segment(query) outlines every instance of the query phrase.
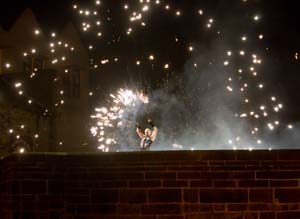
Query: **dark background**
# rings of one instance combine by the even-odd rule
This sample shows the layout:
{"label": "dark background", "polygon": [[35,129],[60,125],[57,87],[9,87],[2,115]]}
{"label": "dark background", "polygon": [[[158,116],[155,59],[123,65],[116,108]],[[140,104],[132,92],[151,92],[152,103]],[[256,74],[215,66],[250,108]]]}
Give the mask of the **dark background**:
{"label": "dark background", "polygon": [[[265,39],[260,48],[268,48],[269,55],[268,60],[264,64],[266,69],[270,66],[268,76],[264,79],[272,81],[272,89],[280,92],[287,108],[286,115],[291,120],[299,120],[300,100],[299,96],[300,90],[299,62],[294,57],[295,52],[300,52],[300,15],[297,1],[290,1],[249,0],[245,2],[232,0],[228,1],[215,0],[199,1],[194,0],[169,2],[161,1],[165,4],[170,4],[172,10],[180,9],[183,13],[180,19],[175,18],[167,13],[160,13],[164,9],[150,11],[151,15],[147,20],[147,26],[142,30],[136,30],[130,37],[126,36],[125,31],[128,23],[123,17],[128,17],[123,9],[124,1],[102,1],[101,14],[102,19],[107,18],[113,18],[103,26],[103,36],[101,40],[96,41],[92,35],[82,35],[82,39],[87,45],[93,44],[95,48],[90,55],[95,60],[100,60],[107,57],[118,57],[119,61],[117,65],[103,67],[97,77],[93,78],[94,90],[113,89],[121,84],[137,83],[152,88],[164,86],[166,81],[172,74],[180,76],[190,55],[187,51],[187,47],[192,43],[209,49],[214,43],[213,39],[218,30],[230,37],[230,32],[235,25],[240,32],[248,30],[249,17],[256,13],[262,14],[262,20],[253,30],[264,33]],[[46,0],[42,1],[34,0],[28,0],[18,1],[13,0],[3,2],[0,11],[0,21],[4,29],[9,29],[21,12],[28,7],[33,10],[44,31],[61,30],[65,24],[71,21],[79,28],[80,22],[79,18],[72,8],[73,3],[83,6],[89,7],[93,5],[93,1]],[[207,32],[204,27],[208,17],[202,18],[196,14],[199,8],[204,9],[205,15],[213,17],[215,21],[214,31]],[[155,54],[155,61],[153,65],[144,61],[142,68],[138,68],[135,64],[137,57],[146,56],[151,53]],[[162,67],[166,63],[171,63],[172,69],[167,75]],[[180,43],[175,43],[175,37],[180,38]],[[133,6],[135,1],[128,1],[129,5]],[[118,44],[112,42],[119,38]]]}

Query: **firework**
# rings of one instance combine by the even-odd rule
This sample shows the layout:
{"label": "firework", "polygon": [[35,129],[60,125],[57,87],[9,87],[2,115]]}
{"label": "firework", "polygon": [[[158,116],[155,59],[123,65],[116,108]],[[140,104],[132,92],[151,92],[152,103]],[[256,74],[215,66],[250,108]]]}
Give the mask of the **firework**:
{"label": "firework", "polygon": [[107,103],[108,106],[97,108],[95,110],[95,114],[91,116],[91,117],[96,125],[91,127],[90,131],[92,135],[97,138],[98,144],[98,149],[104,152],[112,151],[116,150],[115,147],[118,143],[119,138],[118,131],[124,129],[124,128],[129,129],[131,128],[131,124],[134,122],[133,120],[138,109],[141,104],[147,104],[149,101],[148,96],[141,92],[133,92],[132,90],[124,89],[120,89],[114,94],[110,94]]}
{"label": "firework", "polygon": [[[210,65],[220,64],[223,68],[227,79],[223,87],[227,95],[239,96],[240,109],[233,113],[236,118],[247,122],[251,125],[248,131],[249,136],[253,137],[255,144],[243,148],[253,149],[257,145],[262,145],[261,137],[263,130],[273,131],[281,126],[293,130],[293,124],[284,125],[279,119],[279,115],[285,108],[279,97],[264,95],[265,90],[269,87],[267,81],[263,81],[261,77],[261,66],[263,66],[263,55],[255,51],[255,44],[248,44],[253,41],[262,44],[269,38],[262,32],[255,32],[248,31],[234,35],[235,45],[230,45],[223,51],[225,59],[217,60],[216,62],[208,61]],[[143,93],[135,92],[125,89],[120,89],[114,94],[110,94],[106,106],[95,108],[95,113],[91,116],[96,125],[91,128],[91,134],[98,139],[98,149],[104,151],[113,150],[114,145],[118,144],[118,131],[129,124],[140,104],[145,104],[149,102],[148,96]],[[156,10],[166,14],[174,19],[182,19],[188,12],[170,3],[164,5],[162,1],[138,0],[128,3],[122,3],[121,8],[125,24],[122,30],[125,34],[117,39],[113,36],[108,36],[109,40],[106,44],[110,45],[114,42],[119,42],[122,37],[131,37],[133,33],[149,26],[147,22],[151,21],[152,12]],[[101,1],[97,0],[87,7],[76,4],[72,5],[74,12],[79,16],[80,28],[83,34],[93,35],[98,41],[104,39],[108,35],[104,27],[115,18],[102,16],[103,5]],[[63,64],[70,59],[69,53],[75,50],[71,43],[59,39],[59,35],[52,31],[50,39],[46,46],[49,59],[53,65]],[[135,58],[129,62],[141,69],[149,62],[152,66],[157,64],[164,72],[168,72],[176,65],[169,60],[160,60],[161,54],[153,49]],[[205,31],[209,28],[216,35],[220,35],[221,31],[213,30],[220,27],[221,22],[206,14],[209,10],[197,8],[194,12],[195,18],[204,19]],[[125,61],[116,54],[102,54],[101,58],[96,58],[91,61],[91,66],[95,69]],[[190,56],[194,56],[199,50],[196,43],[182,40],[179,34],[173,38],[177,45],[181,45]],[[13,86],[19,96],[25,97],[28,104],[32,104],[35,100],[27,95],[22,82],[16,81]],[[40,53],[44,49],[33,45],[21,53],[22,58],[29,58]],[[231,140],[227,141],[236,150],[243,144],[242,138],[237,134]],[[252,25],[257,25],[263,18],[263,14],[253,14],[249,20]],[[54,106],[57,107],[65,104],[64,91],[60,90],[58,97]],[[43,31],[36,27],[32,27],[32,37],[41,37]],[[96,51],[96,43],[90,41],[86,46],[89,52]],[[7,69],[14,69],[13,59],[3,63],[3,67]],[[200,64],[193,60],[193,67],[195,71],[199,69]],[[253,93],[262,97],[258,104],[253,97]],[[31,80],[36,76],[38,68],[29,75]],[[294,59],[299,60],[298,52],[293,52]],[[58,82],[62,77],[53,78],[53,83]],[[96,94],[95,90],[89,92],[89,96]],[[182,145],[173,144],[174,149]],[[68,74],[68,69],[64,69],[64,73]],[[133,116],[128,118],[129,113]],[[242,0],[244,5],[246,0]]]}

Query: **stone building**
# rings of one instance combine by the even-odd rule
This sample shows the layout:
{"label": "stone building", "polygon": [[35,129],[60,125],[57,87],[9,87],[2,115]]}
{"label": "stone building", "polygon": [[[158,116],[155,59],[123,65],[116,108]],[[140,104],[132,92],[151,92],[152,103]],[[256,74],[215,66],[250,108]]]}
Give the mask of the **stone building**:
{"label": "stone building", "polygon": [[64,28],[54,34],[43,32],[43,27],[40,26],[33,13],[30,9],[26,9],[15,22],[7,31],[0,27],[0,121],[0,150],[11,150],[11,145],[19,141],[26,141],[33,145],[31,150],[38,151],[84,151],[88,150],[86,145],[89,137],[88,118],[89,68],[89,58],[87,52],[81,40],[78,32],[72,23],[66,24]]}

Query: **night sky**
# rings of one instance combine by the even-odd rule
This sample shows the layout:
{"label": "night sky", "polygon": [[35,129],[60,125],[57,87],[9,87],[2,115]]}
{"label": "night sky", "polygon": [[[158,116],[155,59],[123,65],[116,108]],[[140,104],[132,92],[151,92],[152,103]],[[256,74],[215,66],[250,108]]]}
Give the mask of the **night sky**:
{"label": "night sky", "polygon": [[[165,42],[173,41],[175,35],[179,37],[186,42],[199,42],[202,44],[207,44],[211,43],[210,36],[205,35],[203,28],[199,28],[199,23],[203,23],[200,18],[196,18],[194,13],[198,8],[202,8],[218,22],[226,18],[229,26],[232,19],[227,16],[236,13],[237,17],[246,13],[251,16],[255,11],[263,15],[263,19],[260,25],[260,29],[267,35],[267,45],[272,50],[272,54],[281,62],[276,65],[282,72],[285,72],[285,76],[280,78],[280,82],[285,83],[294,82],[297,77],[297,64],[293,58],[293,54],[300,50],[300,26],[299,21],[300,16],[297,10],[297,2],[292,0],[288,1],[272,1],[250,0],[243,6],[240,1],[231,0],[227,1],[214,0],[212,1],[201,1],[194,0],[190,1],[164,1],[171,4],[172,8],[180,9],[185,11],[181,18],[176,21],[166,13],[161,13],[158,9],[152,15],[148,23],[152,23],[145,30],[135,34],[134,39],[122,39],[120,44],[113,46],[102,45],[113,35],[121,35],[125,25],[124,19],[120,19],[123,12],[122,8],[125,3],[135,2],[133,1],[103,1],[102,5],[111,12],[105,14],[113,18],[112,25],[108,27],[106,31],[111,33],[105,35],[106,39],[100,42],[95,43],[99,50],[94,50],[94,53],[102,53],[104,57],[108,52],[113,53],[123,50],[128,58],[128,48],[133,49],[135,54],[129,54],[133,56],[145,52],[159,50],[160,56],[170,56],[169,51],[174,45]],[[60,1],[56,0],[46,1],[31,0],[13,1],[6,1],[0,11],[0,21],[4,29],[8,29],[24,9],[31,8],[45,31],[59,30],[67,23],[71,21],[76,24],[80,24],[78,18],[72,9],[74,3],[89,7],[93,1],[72,1],[68,0]],[[176,64],[175,71],[180,71],[188,56],[182,58],[182,54],[179,50],[179,57],[173,56]],[[218,23],[219,30],[228,28],[224,24]],[[291,83],[288,87],[294,87]],[[166,49],[161,47],[166,45]]]}
{"label": "night sky", "polygon": [[[226,51],[231,50],[235,52],[243,49],[250,53],[258,51],[263,60],[262,75],[260,79],[270,84],[266,90],[267,95],[275,94],[284,102],[285,110],[283,114],[283,120],[297,124],[300,118],[300,83],[299,66],[300,60],[295,59],[295,53],[300,53],[300,16],[298,12],[297,1],[290,1],[248,0],[244,2],[240,0],[212,0],[200,1],[195,0],[161,1],[162,6],[168,4],[172,7],[169,12],[162,8],[154,7],[149,9],[149,13],[145,16],[146,26],[135,28],[130,35],[126,35],[126,30],[129,26],[128,18],[130,13],[124,10],[124,4],[128,4],[130,8],[140,5],[138,1],[102,1],[99,10],[100,17],[103,22],[101,29],[102,35],[100,40],[95,37],[95,30],[84,34],[81,28],[82,21],[71,5],[76,4],[81,7],[92,9],[95,3],[94,1],[72,1],[66,0],[36,1],[38,0],[16,1],[12,0],[6,3],[0,10],[0,21],[4,29],[8,29],[23,10],[28,7],[33,10],[44,31],[49,33],[54,30],[60,30],[70,21],[76,25],[86,46],[93,45],[93,50],[90,51],[90,58],[93,59],[92,66],[96,64],[102,67],[96,69],[92,75],[92,92],[112,91],[124,86],[134,86],[151,90],[161,89],[167,86],[171,87],[168,93],[174,95],[182,95],[186,105],[191,105],[192,111],[198,111],[199,103],[206,97],[195,97],[189,94],[197,91],[203,93],[208,92],[220,85],[217,81],[224,81],[222,77],[203,77],[204,72],[228,71],[220,68],[227,59]],[[118,62],[101,66],[100,61],[107,58],[111,59],[118,58]],[[246,65],[239,58],[234,58],[235,66]],[[208,29],[206,25],[210,17],[214,19],[212,28]],[[261,17],[258,23],[253,21],[253,17],[256,13]],[[255,38],[259,33],[263,33],[264,39],[260,41]],[[246,44],[240,40],[244,33],[248,38]],[[147,60],[150,54],[155,55],[155,60],[151,61]],[[202,8],[205,14],[200,17],[197,11]],[[254,98],[261,95],[252,92],[250,96]],[[137,59],[142,61],[141,67],[136,65]],[[166,63],[170,64],[170,69],[163,69]],[[194,61],[198,66],[196,70],[192,68]],[[182,12],[180,16],[176,17],[176,10]],[[104,94],[100,93],[92,98],[98,98]],[[178,85],[179,81],[185,81],[184,85]],[[189,46],[193,46],[193,51],[188,51]],[[195,101],[198,107],[192,107]],[[230,66],[229,71],[234,70]]]}

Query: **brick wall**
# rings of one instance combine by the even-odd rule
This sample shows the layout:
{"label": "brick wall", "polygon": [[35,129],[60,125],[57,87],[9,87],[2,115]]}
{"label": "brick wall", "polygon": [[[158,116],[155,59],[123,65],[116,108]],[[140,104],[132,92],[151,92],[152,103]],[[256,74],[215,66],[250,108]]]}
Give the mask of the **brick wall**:
{"label": "brick wall", "polygon": [[18,154],[9,156],[1,161],[0,174],[0,207],[0,219],[116,219],[210,219],[267,219],[300,218],[300,150],[289,151],[284,150],[280,151],[189,151],[151,152],[117,153],[75,155],[57,154]]}

